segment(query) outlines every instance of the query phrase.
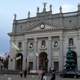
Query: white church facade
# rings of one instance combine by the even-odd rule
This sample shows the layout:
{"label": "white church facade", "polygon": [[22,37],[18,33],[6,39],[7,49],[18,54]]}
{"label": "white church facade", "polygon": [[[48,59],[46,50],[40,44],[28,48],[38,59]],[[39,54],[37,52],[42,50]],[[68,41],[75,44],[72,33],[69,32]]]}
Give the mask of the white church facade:
{"label": "white church facade", "polygon": [[[50,5],[50,9],[48,12],[46,9],[46,4],[44,3],[43,11],[41,12],[39,12],[39,8],[37,8],[37,13],[35,17],[30,17],[30,11],[28,14],[28,18],[24,19],[17,20],[16,17],[16,15],[14,16],[12,32],[8,34],[10,37],[10,52],[9,63],[8,68],[11,70],[22,70],[26,69],[37,70],[43,70],[41,69],[50,70],[48,69],[53,68],[59,71],[63,70],[66,60],[66,54],[68,50],[69,46],[74,52],[75,50],[77,61],[77,67],[79,71],[80,69],[80,5],[78,5],[78,10],[74,12],[63,13],[62,10],[61,6],[60,8],[60,12],[55,14],[52,14],[52,5]],[[14,43],[14,46],[16,46],[20,49],[18,50],[13,47],[12,43]]]}

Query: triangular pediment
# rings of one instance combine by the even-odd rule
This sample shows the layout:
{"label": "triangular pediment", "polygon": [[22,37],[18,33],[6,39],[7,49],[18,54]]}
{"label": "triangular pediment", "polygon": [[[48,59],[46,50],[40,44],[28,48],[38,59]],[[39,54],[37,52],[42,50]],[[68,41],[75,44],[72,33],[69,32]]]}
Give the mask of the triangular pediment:
{"label": "triangular pediment", "polygon": [[35,26],[33,26],[30,30],[29,28],[29,32],[32,31],[36,31],[49,30],[57,28],[55,27],[57,26],[53,25],[42,23],[40,23]]}

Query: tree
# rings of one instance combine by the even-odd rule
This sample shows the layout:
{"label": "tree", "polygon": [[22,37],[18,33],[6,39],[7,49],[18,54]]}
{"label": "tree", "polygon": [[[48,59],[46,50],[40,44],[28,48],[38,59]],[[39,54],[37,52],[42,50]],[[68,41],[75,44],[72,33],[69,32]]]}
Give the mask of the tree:
{"label": "tree", "polygon": [[72,48],[69,48],[66,56],[66,65],[65,66],[67,71],[75,71],[77,67],[77,60],[76,57],[77,59],[76,53],[72,50],[70,49]]}

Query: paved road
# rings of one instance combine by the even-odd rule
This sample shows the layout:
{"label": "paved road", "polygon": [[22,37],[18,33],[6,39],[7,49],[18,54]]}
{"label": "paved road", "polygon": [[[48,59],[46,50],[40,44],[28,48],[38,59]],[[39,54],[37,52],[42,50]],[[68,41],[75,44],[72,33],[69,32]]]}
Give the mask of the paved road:
{"label": "paved road", "polygon": [[[27,78],[22,77],[22,78],[18,75],[11,75],[3,74],[5,75],[0,75],[0,80],[40,80],[41,76],[32,75],[28,75]],[[80,79],[72,78],[74,79],[70,78],[60,78],[57,74],[56,79],[57,80],[80,80]],[[47,80],[50,80],[50,76],[49,75]]]}

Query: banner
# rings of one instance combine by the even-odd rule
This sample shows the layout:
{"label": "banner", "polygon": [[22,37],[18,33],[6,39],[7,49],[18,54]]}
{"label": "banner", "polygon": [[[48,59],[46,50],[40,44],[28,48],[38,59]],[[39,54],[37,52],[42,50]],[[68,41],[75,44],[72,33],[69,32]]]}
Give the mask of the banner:
{"label": "banner", "polygon": [[16,57],[16,61],[17,60],[21,59],[21,56],[17,56],[19,57]]}
{"label": "banner", "polygon": [[12,42],[12,47],[15,49],[19,51],[20,50],[16,44]]}

